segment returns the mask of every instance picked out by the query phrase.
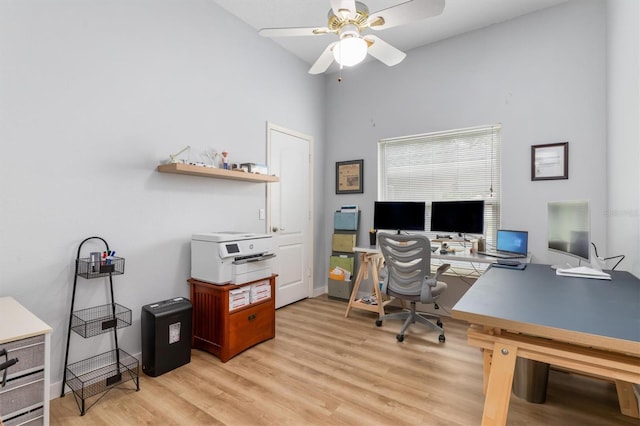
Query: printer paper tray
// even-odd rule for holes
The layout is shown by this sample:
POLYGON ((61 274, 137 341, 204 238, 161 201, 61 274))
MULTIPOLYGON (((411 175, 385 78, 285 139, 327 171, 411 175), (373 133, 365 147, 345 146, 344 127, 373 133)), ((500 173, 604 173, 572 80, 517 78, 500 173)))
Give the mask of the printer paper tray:
POLYGON ((272 253, 271 254, 261 255, 263 256, 250 257, 237 260, 234 260, 232 264, 237 265, 255 262, 268 260, 273 258, 277 256, 276 255, 272 253))

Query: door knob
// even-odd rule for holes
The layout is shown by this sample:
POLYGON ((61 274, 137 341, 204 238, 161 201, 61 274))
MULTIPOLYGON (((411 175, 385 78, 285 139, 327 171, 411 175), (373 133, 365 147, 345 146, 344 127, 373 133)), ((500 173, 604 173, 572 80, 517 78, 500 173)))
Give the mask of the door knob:
POLYGON ((278 227, 277 226, 273 226, 272 229, 273 232, 277 232, 278 231, 278 227))

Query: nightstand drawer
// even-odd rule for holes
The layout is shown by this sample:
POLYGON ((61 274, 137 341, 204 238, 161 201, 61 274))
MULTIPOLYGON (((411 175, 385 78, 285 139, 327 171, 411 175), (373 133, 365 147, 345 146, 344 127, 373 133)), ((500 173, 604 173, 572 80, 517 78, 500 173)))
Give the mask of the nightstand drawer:
POLYGON ((44 425, 44 408, 37 408, 39 409, 32 410, 21 415, 14 417, 10 420, 4 421, 3 426, 39 426, 44 425))
POLYGON ((0 389, 0 418, 5 419, 10 418, 30 407, 43 406, 44 378, 44 372, 40 371, 35 373, 7 381, 6 386, 0 389))
POLYGON ((7 370, 7 378, 9 379, 33 371, 44 368, 45 339, 44 335, 37 336, 10 342, 4 344, 0 344, 0 349, 7 349, 7 359, 17 358, 18 362, 7 370))

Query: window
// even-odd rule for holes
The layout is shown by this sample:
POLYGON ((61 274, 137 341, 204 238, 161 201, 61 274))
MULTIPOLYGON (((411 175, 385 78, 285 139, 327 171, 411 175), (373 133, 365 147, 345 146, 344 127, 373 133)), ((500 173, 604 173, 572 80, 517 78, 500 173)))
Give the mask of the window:
POLYGON ((489 245, 495 245, 495 234, 500 225, 500 125, 495 125, 379 140, 378 146, 378 199, 385 201, 425 201, 427 205, 425 221, 425 229, 430 229, 430 206, 432 201, 485 200, 485 236, 489 245))

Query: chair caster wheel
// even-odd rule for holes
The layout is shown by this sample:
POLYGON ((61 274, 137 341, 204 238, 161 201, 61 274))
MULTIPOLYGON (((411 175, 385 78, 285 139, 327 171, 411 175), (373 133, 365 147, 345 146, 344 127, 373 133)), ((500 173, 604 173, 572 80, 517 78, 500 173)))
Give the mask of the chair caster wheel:
POLYGON ((376 323, 375 323, 377 327, 380 327, 382 324, 382 320, 376 320, 376 323))
POLYGON ((437 326, 442 328, 443 324, 442 321, 439 320, 436 322, 437 326))
POLYGON ((444 334, 440 334, 438 339, 440 343, 444 343, 445 341, 445 336, 444 334))
POLYGON ((396 338, 398 342, 403 342, 404 340, 404 335, 400 334, 399 333, 396 337, 396 338))

